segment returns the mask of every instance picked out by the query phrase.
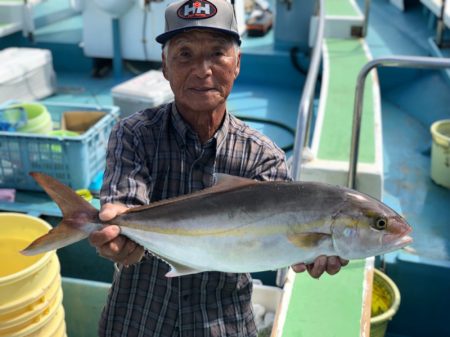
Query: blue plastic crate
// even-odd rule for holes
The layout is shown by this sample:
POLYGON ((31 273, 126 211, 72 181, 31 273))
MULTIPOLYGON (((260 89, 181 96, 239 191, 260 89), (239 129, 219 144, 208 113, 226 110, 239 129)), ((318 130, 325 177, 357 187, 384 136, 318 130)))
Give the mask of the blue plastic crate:
POLYGON ((81 135, 73 137, 50 136, 26 133, 0 131, 0 187, 39 191, 41 190, 29 173, 35 171, 44 173, 57 179, 74 189, 87 188, 96 175, 104 169, 107 144, 111 130, 118 118, 119 114, 118 108, 114 106, 103 107, 99 109, 91 105, 76 105, 52 103, 44 103, 50 113, 54 125, 60 125, 63 114, 67 111, 101 111, 106 115, 81 135))

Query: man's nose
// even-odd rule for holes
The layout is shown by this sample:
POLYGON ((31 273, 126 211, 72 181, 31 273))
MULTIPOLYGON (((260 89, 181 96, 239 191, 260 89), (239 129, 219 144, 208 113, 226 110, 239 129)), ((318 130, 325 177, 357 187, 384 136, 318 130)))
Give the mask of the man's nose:
POLYGON ((194 74, 200 78, 204 78, 210 76, 212 73, 212 63, 209 57, 198 57, 195 63, 194 70, 194 74))

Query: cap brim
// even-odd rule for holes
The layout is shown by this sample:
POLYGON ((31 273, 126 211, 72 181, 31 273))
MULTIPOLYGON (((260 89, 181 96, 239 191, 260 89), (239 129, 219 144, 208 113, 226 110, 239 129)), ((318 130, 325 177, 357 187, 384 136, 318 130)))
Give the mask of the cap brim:
POLYGON ((195 29, 199 29, 212 30, 217 31, 230 36, 234 38, 240 46, 241 42, 240 35, 232 31, 224 29, 216 28, 217 27, 199 26, 193 26, 191 27, 185 27, 178 29, 177 29, 158 35, 155 39, 157 42, 163 45, 169 40, 176 35, 187 31, 195 29))

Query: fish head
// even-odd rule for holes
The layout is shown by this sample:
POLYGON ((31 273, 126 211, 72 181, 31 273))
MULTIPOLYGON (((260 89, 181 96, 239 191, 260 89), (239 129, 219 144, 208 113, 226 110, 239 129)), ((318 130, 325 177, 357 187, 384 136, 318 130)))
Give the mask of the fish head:
POLYGON ((333 218, 332 233, 333 245, 338 255, 347 259, 357 259, 384 254, 404 247, 412 242, 412 238, 408 235, 412 229, 404 218, 386 205, 379 201, 367 195, 348 189, 345 201, 339 211, 333 218))

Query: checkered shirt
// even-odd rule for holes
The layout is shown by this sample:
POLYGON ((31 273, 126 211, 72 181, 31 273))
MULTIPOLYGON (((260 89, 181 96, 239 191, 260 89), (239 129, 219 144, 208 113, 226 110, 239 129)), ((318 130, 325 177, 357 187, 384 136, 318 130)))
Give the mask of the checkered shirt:
MULTIPOLYGON (((202 144, 197 136, 179 114, 173 102, 159 107, 138 112, 120 121, 112 131, 109 142, 104 180, 101 195, 101 202, 122 203, 130 207, 148 204, 155 201, 187 194, 211 186, 214 181, 214 173, 223 173, 260 180, 290 180, 283 152, 267 138, 227 112, 222 125, 208 143, 202 144)), ((130 337, 139 336, 176 337, 244 337, 257 336, 251 305, 252 282, 249 274, 206 272, 174 278, 165 278, 169 266, 147 253, 142 262, 130 267, 121 267, 114 277, 111 289, 99 325, 99 336, 130 337)))

